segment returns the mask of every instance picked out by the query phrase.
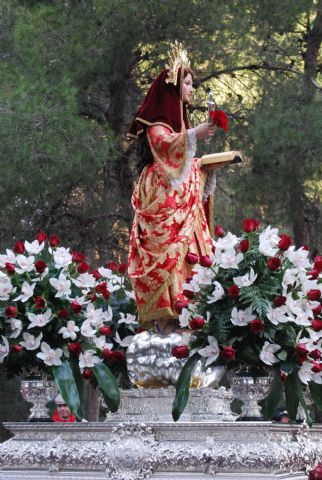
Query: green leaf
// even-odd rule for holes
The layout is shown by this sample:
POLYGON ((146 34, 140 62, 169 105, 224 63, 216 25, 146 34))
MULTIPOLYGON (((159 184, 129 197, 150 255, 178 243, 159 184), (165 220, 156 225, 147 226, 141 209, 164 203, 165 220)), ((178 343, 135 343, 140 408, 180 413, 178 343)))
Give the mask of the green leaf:
POLYGON ((322 386, 321 384, 317 384, 313 382, 309 382, 309 385, 310 393, 314 402, 314 403, 321 412, 322 412, 322 386))
POLYGON ((178 379, 176 387, 176 395, 173 403, 172 410, 172 416, 174 421, 178 420, 186 407, 189 396, 189 389, 191 380, 191 376, 194 368, 200 356, 197 352, 188 359, 181 372, 178 379))
POLYGON ((105 401, 107 405, 111 412, 116 412, 118 409, 120 401, 120 392, 115 377, 107 366, 101 362, 94 364, 93 371, 96 379, 105 401))
POLYGON ((294 371, 289 375, 285 381, 286 408, 287 408, 289 415, 292 420, 296 420, 297 411, 299 403, 301 404, 304 410, 306 417, 307 422, 310 427, 313 422, 309 415, 307 407, 303 396, 302 385, 299 378, 296 370, 292 370, 294 371))
POLYGON ((262 412, 265 419, 271 419, 274 415, 280 401, 282 388, 280 374, 278 369, 276 369, 270 392, 268 396, 263 400, 262 405, 262 412))
POLYGON ((276 355, 281 361, 285 361, 287 358, 287 352, 285 350, 282 350, 276 355))
POLYGON ((60 393, 73 413, 77 416, 78 419, 82 419, 84 415, 83 414, 83 407, 81 402, 79 393, 72 369, 68 361, 69 360, 64 360, 60 366, 53 366, 51 367, 54 378, 60 392, 60 393))

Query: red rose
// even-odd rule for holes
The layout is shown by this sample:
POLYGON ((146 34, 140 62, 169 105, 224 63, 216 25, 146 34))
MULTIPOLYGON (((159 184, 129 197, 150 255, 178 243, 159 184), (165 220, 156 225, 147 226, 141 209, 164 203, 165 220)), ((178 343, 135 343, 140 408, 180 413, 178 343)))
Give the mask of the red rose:
POLYGON ((309 472, 308 480, 322 480, 322 464, 318 464, 314 469, 309 472))
POLYGON ((235 359, 236 350, 231 346, 224 346, 220 353, 226 361, 231 361, 235 359))
POLYGON ((228 130, 228 120, 227 116, 225 112, 221 110, 215 110, 210 112, 209 113, 210 117, 213 124, 218 127, 226 131, 228 130))
POLYGON ((175 305, 175 309, 178 314, 181 314, 182 310, 187 307, 187 304, 183 302, 178 300, 177 302, 176 300, 174 307, 175 305))
POLYGON ((307 358, 307 354, 308 356, 309 352, 307 349, 305 344, 304 344, 301 343, 296 346, 296 352, 298 361, 301 365, 307 358))
POLYGON ((82 374, 82 375, 84 379, 88 379, 92 377, 93 375, 93 373, 91 369, 87 368, 85 368, 82 374))
POLYGON ((95 289, 97 292, 102 294, 107 288, 107 284, 106 282, 102 282, 98 284, 95 288, 95 289))
POLYGON ((17 312, 17 308, 14 306, 8 306, 5 310, 5 312, 6 316, 10 318, 14 318, 16 316, 17 312))
POLYGON ((127 268, 128 268, 126 263, 120 263, 118 267, 118 272, 121 274, 126 274, 127 272, 127 268))
POLYGON ((81 344, 78 342, 72 342, 68 344, 68 348, 69 352, 75 355, 75 356, 79 356, 82 350, 81 344))
POLYGON ((243 230, 247 233, 253 232, 257 230, 260 224, 261 223, 257 220, 252 218, 248 218, 243 220, 243 230))
POLYGON ((136 329, 136 333, 138 334, 146 331, 147 330, 141 327, 139 327, 136 329))
POLYGON ((201 317, 194 317, 189 323, 190 328, 193 330, 198 330, 202 329, 205 324, 205 320, 201 317))
POLYGON ((99 273, 97 269, 93 270, 91 273, 94 277, 97 281, 98 280, 101 278, 101 274, 99 273))
POLYGON ((307 271, 306 273, 309 277, 310 275, 312 279, 314 279, 318 278, 319 274, 319 271, 316 269, 312 269, 314 270, 307 271))
POLYGON ((319 315, 321 313, 322 309, 322 305, 320 303, 316 308, 312 309, 313 314, 315 315, 319 315))
POLYGON ((112 361, 115 362, 120 362, 125 360, 125 355, 124 351, 117 350, 112 352, 112 361))
POLYGON ((72 301, 70 305, 71 309, 73 310, 75 314, 79 314, 80 313, 82 309, 82 305, 81 305, 76 301, 72 301))
POLYGON ((68 310, 64 309, 62 309, 58 311, 57 314, 58 318, 65 318, 69 317, 69 313, 68 310))
POLYGON ((267 262, 267 267, 272 271, 276 271, 280 268, 281 264, 281 260, 277 257, 271 257, 267 262))
POLYGON ((10 347, 10 351, 14 353, 18 353, 22 351, 21 350, 24 348, 22 346, 18 344, 15 344, 10 347))
POLYGON ((107 264, 107 268, 114 272, 118 271, 117 270, 117 266, 116 262, 112 261, 107 264))
POLYGON ((320 274, 322 271, 322 256, 315 256, 314 261, 314 268, 319 271, 320 274))
POLYGON ((171 352, 172 356, 173 356, 179 359, 186 358, 189 356, 189 350, 188 346, 184 345, 180 345, 173 348, 172 348, 171 352))
POLYGON ((41 296, 37 296, 34 301, 34 305, 36 309, 43 309, 45 307, 46 303, 43 297, 41 296))
POLYGON ((239 248, 242 253, 243 253, 247 252, 249 248, 249 241, 248 239, 244 239, 240 241, 239 248))
POLYGON ((49 241, 50 245, 54 248, 58 246, 60 243, 60 238, 56 235, 51 235, 49 241))
POLYGON ((310 249, 309 245, 305 245, 301 247, 303 248, 302 249, 306 251, 310 251, 310 249))
POLYGON ((208 268, 212 266, 212 260, 210 256, 209 255, 205 255, 200 257, 200 265, 203 267, 208 268))
POLYGON ((18 240, 15 244, 14 248, 14 252, 18 254, 23 254, 25 250, 23 242, 19 241, 18 240))
POLYGON ((91 302, 95 302, 97 299, 98 298, 96 294, 92 292, 89 292, 87 295, 88 300, 91 302))
POLYGON ((322 330, 322 320, 318 319, 319 318, 314 318, 311 323, 311 325, 314 331, 318 331, 322 330))
POLYGON ((72 261, 78 263, 82 263, 85 259, 85 255, 82 253, 78 251, 73 251, 72 254, 72 261))
POLYGON ((322 364, 316 361, 313 361, 312 364, 313 364, 313 368, 311 370, 315 373, 320 373, 322 370, 322 364))
POLYGON ((285 234, 281 234, 280 237, 280 239, 278 243, 278 248, 283 251, 289 250, 288 249, 292 243, 292 238, 289 236, 285 234))
POLYGON ((287 374, 284 372, 286 371, 280 370, 280 378, 283 383, 286 379, 287 377, 287 374))
POLYGON ((256 320, 252 320, 249 324, 249 327, 251 332, 256 335, 264 331, 264 326, 261 320, 259 319, 254 319, 256 320))
POLYGON ((110 326, 106 326, 104 325, 99 328, 99 332, 103 335, 111 336, 113 333, 113 331, 111 327, 110 326))
POLYGON ((273 302, 274 304, 274 306, 279 307, 283 306, 286 302, 286 297, 284 296, 279 296, 275 298, 273 302))
POLYGON ((87 272, 88 272, 89 268, 89 265, 85 262, 83 262, 79 264, 77 268, 78 273, 83 274, 87 272))
POLYGON ((35 262, 35 268, 38 273, 43 274, 46 269, 47 265, 44 260, 40 259, 35 262))
POLYGON ((37 239, 39 243, 42 243, 47 240, 48 237, 46 233, 42 232, 38 232, 36 236, 36 241, 37 239))
POLYGON ((215 235, 219 237, 223 237, 225 233, 225 232, 222 226, 218 224, 217 226, 216 224, 214 231, 215 235))
POLYGON ((309 355, 313 360, 317 360, 321 358, 321 352, 317 349, 312 350, 309 354, 309 355))
POLYGON ((189 251, 186 255, 185 259, 188 264, 193 265, 199 262, 199 256, 197 254, 190 252, 189 251))
POLYGON ((234 300, 238 299, 239 295, 239 289, 236 285, 232 285, 232 286, 228 288, 228 294, 230 298, 234 300))
POLYGON ((307 292, 307 298, 311 301, 318 301, 321 297, 321 291, 317 289, 312 289, 307 292))
POLYGON ((104 348, 102 351, 102 356, 104 359, 104 360, 108 361, 112 360, 113 356, 113 354, 112 350, 108 348, 104 348))
POLYGON ((186 298, 191 299, 194 297, 194 292, 190 290, 183 290, 183 294, 186 298))
POLYGON ((10 274, 14 274, 15 272, 15 265, 9 262, 6 262, 5 264, 5 268, 8 273, 10 274))

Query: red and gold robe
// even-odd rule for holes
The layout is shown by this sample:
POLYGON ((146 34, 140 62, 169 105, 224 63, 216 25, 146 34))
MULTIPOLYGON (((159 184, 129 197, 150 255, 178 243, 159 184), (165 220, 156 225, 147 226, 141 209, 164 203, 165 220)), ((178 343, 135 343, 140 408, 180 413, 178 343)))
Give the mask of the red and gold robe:
POLYGON ((129 274, 135 293, 140 323, 149 326, 157 319, 169 319, 178 317, 175 307, 176 300, 182 300, 182 285, 191 274, 191 266, 184 260, 188 250, 201 256, 211 254, 212 242, 203 204, 203 192, 206 173, 198 168, 196 158, 189 158, 188 149, 188 135, 186 131, 175 133, 163 125, 153 125, 146 130, 154 160, 153 164, 144 168, 133 194, 132 203, 135 212, 130 241, 129 264, 129 274))

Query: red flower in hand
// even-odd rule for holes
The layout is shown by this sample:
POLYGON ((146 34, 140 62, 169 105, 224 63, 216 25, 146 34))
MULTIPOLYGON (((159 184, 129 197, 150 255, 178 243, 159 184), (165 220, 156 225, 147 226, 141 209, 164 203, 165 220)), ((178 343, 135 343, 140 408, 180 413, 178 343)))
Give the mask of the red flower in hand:
POLYGON ((227 116, 225 112, 221 110, 215 110, 211 112, 209 112, 209 113, 212 123, 216 126, 226 131, 228 130, 228 120, 227 116))

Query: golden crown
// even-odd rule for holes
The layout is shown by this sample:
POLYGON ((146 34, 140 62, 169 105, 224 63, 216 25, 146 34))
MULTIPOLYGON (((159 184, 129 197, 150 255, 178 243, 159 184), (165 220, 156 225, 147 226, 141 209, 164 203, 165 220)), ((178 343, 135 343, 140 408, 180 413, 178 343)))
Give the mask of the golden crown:
POLYGON ((173 85, 177 85, 177 79, 178 71, 180 67, 186 68, 190 68, 190 62, 186 51, 183 47, 182 43, 175 41, 171 48, 168 52, 169 58, 168 63, 164 66, 169 70, 168 74, 168 78, 166 79, 166 83, 173 83, 173 85))

